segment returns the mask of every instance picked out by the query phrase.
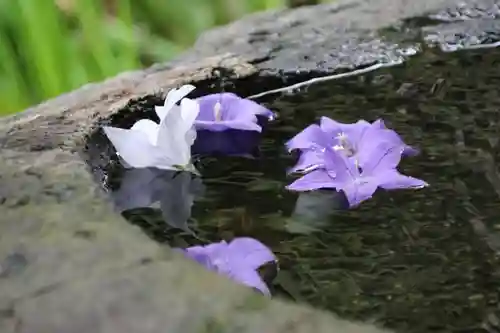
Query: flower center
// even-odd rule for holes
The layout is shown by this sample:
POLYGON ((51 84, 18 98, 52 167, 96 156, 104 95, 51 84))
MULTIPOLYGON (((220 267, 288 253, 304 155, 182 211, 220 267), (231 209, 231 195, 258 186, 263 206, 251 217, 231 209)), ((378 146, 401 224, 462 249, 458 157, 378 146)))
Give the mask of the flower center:
POLYGON ((213 109, 214 117, 215 121, 221 121, 222 119, 222 106, 220 102, 218 101, 217 101, 214 106, 213 109))
POLYGON ((344 153, 347 157, 351 157, 355 154, 355 150, 353 146, 350 142, 349 143, 348 137, 343 131, 336 136, 337 141, 338 139, 338 144, 334 145, 333 149, 337 151, 340 150, 344 152, 344 153))

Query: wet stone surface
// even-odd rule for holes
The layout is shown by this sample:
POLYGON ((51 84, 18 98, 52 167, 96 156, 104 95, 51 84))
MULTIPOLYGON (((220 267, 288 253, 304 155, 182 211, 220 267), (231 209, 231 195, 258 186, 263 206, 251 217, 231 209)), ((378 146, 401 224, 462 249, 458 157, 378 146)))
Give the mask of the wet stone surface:
MULTIPOLYGON (((253 159, 230 157, 204 157, 197 161, 205 191, 195 194, 190 227, 199 238, 167 228, 164 215, 159 208, 140 208, 128 210, 123 214, 129 221, 139 226, 155 241, 176 246, 185 246, 245 235, 257 238, 273 248, 280 260, 281 270, 271 286, 276 297, 307 303, 335 312, 343 317, 374 321, 399 332, 492 332, 500 314, 499 302, 500 288, 500 176, 496 165, 500 160, 499 134, 500 82, 499 49, 450 53, 429 50, 401 65, 359 76, 314 85, 289 95, 270 96, 259 101, 279 113, 279 118, 265 131, 258 156, 253 159), (320 116, 328 116, 338 121, 351 122, 361 118, 371 121, 381 117, 408 142, 422 150, 420 156, 403 159, 401 171, 429 182, 431 187, 417 191, 407 190, 377 193, 373 199, 350 211, 335 210, 329 191, 296 195, 283 188, 292 181, 285 173, 296 159, 284 151, 283 143, 320 116)), ((114 121, 115 126, 125 126, 140 115, 152 115, 152 106, 162 100, 157 96, 130 105, 135 112, 123 111, 114 121)), ((118 191, 124 174, 117 163, 110 163, 100 176, 109 190, 118 191)), ((88 142, 109 154, 113 152, 103 136, 95 136, 88 142)), ((234 90, 243 95, 248 94, 247 86, 236 83, 234 90)))

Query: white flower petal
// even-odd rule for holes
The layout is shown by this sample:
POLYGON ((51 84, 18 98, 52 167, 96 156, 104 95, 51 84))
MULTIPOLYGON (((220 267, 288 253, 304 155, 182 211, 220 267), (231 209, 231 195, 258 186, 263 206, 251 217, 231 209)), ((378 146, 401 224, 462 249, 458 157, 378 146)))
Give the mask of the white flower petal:
POLYGON ((198 116, 200 111, 200 107, 198 102, 194 100, 186 98, 184 98, 181 102, 181 107, 180 105, 181 112, 181 116, 183 121, 183 125, 186 131, 192 128, 196 119, 198 116))
POLYGON ((115 148, 120 157, 125 163, 125 167, 139 168, 154 167, 166 170, 179 170, 175 165, 176 161, 172 159, 170 155, 160 150, 158 147, 151 144, 145 132, 136 130, 124 129, 112 127, 103 127, 104 132, 115 148))
POLYGON ((154 146, 151 145, 147 136, 144 132, 136 130, 131 130, 112 127, 104 127, 103 129, 106 135, 111 142, 122 159, 130 166, 136 168, 146 167, 154 165, 157 158, 157 154, 154 150, 154 146))
POLYGON ((196 171, 191 165, 191 147, 196 137, 196 132, 193 125, 199 111, 199 106, 196 101, 189 99, 182 99, 196 88, 191 85, 185 85, 177 89, 173 89, 168 93, 164 106, 155 107, 157 114, 160 118, 160 125, 149 119, 138 120, 129 130, 111 127, 104 127, 104 131, 116 149, 125 165, 135 168, 152 167, 170 170, 187 169, 196 171), (181 106, 175 104, 181 99, 181 106))
POLYGON ((189 85, 184 85, 177 89, 172 89, 168 92, 163 106, 155 107, 155 111, 160 119, 163 120, 171 110, 176 103, 187 95, 195 89, 195 86, 187 84, 189 85))
POLYGON ((196 140, 197 134, 197 132, 195 128, 194 127, 192 128, 186 132, 185 138, 186 142, 189 146, 191 146, 193 145, 195 140, 196 140))
POLYGON ((129 129, 139 131, 145 134, 152 145, 157 145, 159 128, 159 125, 153 121, 148 119, 142 119, 138 121, 129 129))

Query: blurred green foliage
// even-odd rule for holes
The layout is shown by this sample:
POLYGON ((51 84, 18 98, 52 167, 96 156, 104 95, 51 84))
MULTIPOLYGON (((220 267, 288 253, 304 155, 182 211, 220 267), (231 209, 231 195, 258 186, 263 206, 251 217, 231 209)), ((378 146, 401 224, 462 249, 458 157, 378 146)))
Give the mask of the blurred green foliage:
POLYGON ((292 4, 290 0, 109 0, 0 0, 0 115, 12 113, 49 98, 74 89, 88 82, 98 81, 123 71, 142 67, 168 60, 193 43, 201 32, 214 26, 227 23, 251 12, 283 7, 292 4))

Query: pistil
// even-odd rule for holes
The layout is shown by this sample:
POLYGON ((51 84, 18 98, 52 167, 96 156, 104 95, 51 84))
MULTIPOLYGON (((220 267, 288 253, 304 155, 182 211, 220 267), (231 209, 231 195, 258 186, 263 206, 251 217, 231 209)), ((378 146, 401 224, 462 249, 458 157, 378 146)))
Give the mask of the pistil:
POLYGON ((214 116, 215 121, 221 121, 222 119, 222 106, 220 102, 218 100, 214 106, 213 108, 214 116))

